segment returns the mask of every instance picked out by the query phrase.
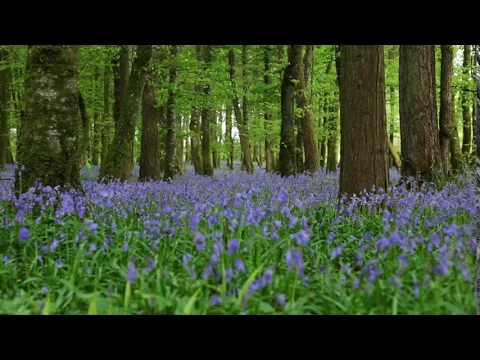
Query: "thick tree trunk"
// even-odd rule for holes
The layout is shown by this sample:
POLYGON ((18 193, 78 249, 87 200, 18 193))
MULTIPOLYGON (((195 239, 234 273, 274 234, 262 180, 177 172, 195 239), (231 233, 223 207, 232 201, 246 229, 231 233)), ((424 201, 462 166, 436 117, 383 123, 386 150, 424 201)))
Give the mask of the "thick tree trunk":
POLYGON ((184 156, 184 137, 182 133, 183 131, 183 125, 182 127, 183 121, 182 122, 183 117, 179 114, 177 113, 175 118, 176 132, 176 146, 177 162, 178 162, 177 166, 179 171, 182 172, 184 171, 184 165, 185 161, 184 156))
POLYGON ((9 50, 4 46, 0 46, 0 169, 4 168, 7 161, 9 150, 9 137, 8 114, 8 110, 10 97, 10 83, 12 76, 9 61, 9 50))
POLYGON ((419 176, 424 180, 430 181, 434 179, 435 173, 444 171, 440 151, 437 112, 435 80, 435 45, 400 45, 399 95, 400 99, 400 120, 402 167, 402 176, 419 176))
MULTIPOLYGON (((190 143, 191 141, 191 155, 192 161, 196 175, 204 175, 202 154, 201 151, 201 126, 200 124, 201 110, 198 106, 193 109, 190 119, 189 127, 191 132, 190 143)), ((196 45, 197 62, 198 60, 199 64, 202 60, 202 50, 201 45, 196 45)), ((200 84, 196 83, 195 86, 195 93, 199 96, 201 96, 202 88, 200 84)))
POLYGON ((385 90, 384 55, 384 45, 340 45, 341 56, 340 69, 341 80, 340 85, 341 138, 340 185, 340 197, 345 194, 349 197, 364 190, 371 191, 373 187, 386 190, 389 184, 385 90))
POLYGON ((92 154, 92 165, 99 165, 99 160, 100 148, 99 150, 100 142, 100 127, 99 122, 99 113, 98 109, 96 105, 98 82, 98 66, 95 66, 93 79, 94 85, 94 102, 93 129, 94 135, 93 133, 92 154))
POLYGON ((105 161, 108 151, 109 146, 110 130, 110 82, 111 70, 109 66, 105 66, 104 71, 104 99, 103 106, 104 104, 103 113, 103 124, 101 132, 101 141, 102 145, 101 154, 101 164, 103 165, 105 161))
POLYGON ((230 79, 233 90, 233 108, 237 127, 239 132, 240 142, 242 153, 242 163, 245 167, 248 173, 253 173, 253 163, 251 160, 251 156, 248 131, 248 104, 247 105, 247 109, 243 108, 243 115, 239 103, 239 98, 237 94, 236 76, 235 61, 235 53, 233 48, 231 48, 228 55, 229 63, 229 67, 230 79), (245 124, 245 119, 247 123, 245 124))
MULTIPOLYGON (((469 155, 471 151, 472 137, 472 120, 470 111, 469 98, 470 94, 466 89, 462 91, 461 98, 462 114, 463 122, 463 133, 462 150, 462 154, 469 155)), ((471 45, 464 45, 463 67, 462 71, 465 81, 469 75, 470 71, 471 61, 471 45)), ((452 162, 454 161, 452 158, 452 162)), ((467 87, 466 85, 463 86, 467 87)))
POLYGON ((100 170, 100 179, 104 178, 108 181, 115 179, 119 179, 123 181, 129 180, 123 171, 126 163, 130 157, 130 148, 125 145, 133 142, 136 124, 138 117, 147 70, 152 56, 152 45, 139 45, 137 51, 136 57, 133 64, 131 73, 127 88, 127 93, 125 107, 121 112, 121 116, 116 129, 114 138, 106 159, 105 163, 100 170))
POLYGON ((156 90, 154 86, 146 82, 142 96, 142 127, 141 148, 139 177, 139 181, 159 180, 161 178, 160 173, 160 146, 159 125, 161 108, 157 107, 156 90))
POLYGON ((316 143, 316 138, 312 112, 310 108, 310 100, 308 94, 311 88, 313 65, 313 61, 314 45, 307 45, 303 65, 303 71, 300 71, 299 92, 297 96, 297 104, 299 108, 303 110, 303 114, 300 120, 302 132, 304 149, 305 149, 305 170, 308 170, 312 174, 316 172, 319 166, 319 155, 316 143))
POLYGON ((83 139, 79 103, 77 57, 77 46, 63 45, 29 45, 25 78, 25 112, 18 144, 18 163, 25 166, 25 170, 16 174, 16 189, 21 192, 26 191, 33 186, 37 179, 45 186, 54 186, 81 188, 80 165, 83 139))
POLYGON ((445 173, 449 174, 450 153, 453 172, 457 172, 461 171, 462 165, 462 156, 459 145, 458 135, 456 130, 454 112, 454 95, 452 91, 453 63, 453 49, 452 45, 441 45, 441 87, 440 122, 439 120, 440 127, 439 138, 441 155, 445 173))
POLYGON ((116 57, 112 59, 112 68, 114 76, 114 95, 113 116, 115 127, 116 127, 118 123, 120 118, 121 112, 124 108, 125 104, 127 87, 130 73, 129 68, 130 47, 127 45, 121 45, 120 48, 118 58, 116 57))
POLYGON ((294 122, 294 97, 295 83, 299 81, 300 67, 302 59, 302 45, 290 45, 288 57, 289 59, 289 63, 285 70, 281 90, 281 110, 282 116, 281 129, 280 152, 279 164, 280 174, 284 177, 294 175, 296 174, 295 157, 295 145, 294 122))
POLYGON ((250 120, 250 116, 248 102, 247 98, 249 90, 248 81, 249 72, 248 71, 248 45, 243 45, 242 50, 243 79, 243 91, 242 112, 243 116, 242 131, 247 143, 248 143, 249 151, 244 154, 244 158, 246 170, 249 174, 252 174, 254 170, 252 153, 251 153, 249 133, 250 120))
POLYGON ((179 45, 170 45, 170 58, 169 85, 167 105, 167 109, 166 126, 167 134, 166 151, 165 162, 164 179, 165 181, 173 179, 178 170, 177 165, 175 119, 175 106, 176 98, 175 89, 177 85, 178 71, 176 63, 179 49, 179 45))
MULTIPOLYGON (((204 175, 210 176, 214 176, 214 170, 212 164, 211 148, 210 125, 210 119, 212 115, 212 112, 210 108, 210 104, 207 103, 202 109, 202 122, 201 126, 202 130, 202 155, 203 167, 204 175)), ((204 70, 208 71, 212 64, 213 60, 213 45, 205 45, 203 49, 204 51, 203 57, 204 63, 204 70)), ((211 86, 209 83, 203 86, 203 92, 207 100, 210 96, 211 90, 211 86)))
POLYGON ((295 116, 295 128, 297 132, 296 136, 295 145, 295 156, 296 174, 300 174, 304 172, 304 150, 303 137, 303 133, 301 125, 301 120, 299 116, 295 116))

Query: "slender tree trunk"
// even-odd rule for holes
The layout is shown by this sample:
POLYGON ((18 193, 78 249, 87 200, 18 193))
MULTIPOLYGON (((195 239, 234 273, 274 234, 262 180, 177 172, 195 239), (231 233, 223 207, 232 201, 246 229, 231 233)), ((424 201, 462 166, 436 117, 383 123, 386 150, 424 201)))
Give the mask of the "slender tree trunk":
POLYGON ((226 107, 226 143, 228 154, 227 160, 227 164, 230 170, 233 170, 234 152, 234 146, 232 132, 233 123, 232 122, 232 106, 227 104, 226 107))
POLYGON ((130 149, 125 145, 133 141, 141 103, 143 89, 145 84, 146 72, 152 56, 152 45, 138 45, 137 52, 132 68, 132 72, 128 83, 126 100, 124 109, 121 111, 121 115, 116 130, 112 145, 107 155, 105 163, 100 169, 100 179, 104 178, 108 181, 115 179, 119 179, 123 181, 129 180, 123 171, 126 162, 129 161, 130 153, 130 149))
MULTIPOLYGON (((202 109, 202 122, 201 126, 202 130, 202 155, 203 167, 204 175, 210 176, 214 176, 214 170, 212 165, 211 146, 210 128, 211 114, 212 112, 210 108, 211 105, 208 102, 202 109)), ((204 62, 204 70, 207 71, 211 67, 213 60, 213 45, 205 45, 203 49, 204 50, 204 54, 203 58, 204 62)), ((203 92, 206 98, 210 99, 211 87, 210 83, 203 86, 203 92)))
POLYGON ((233 108, 237 126, 239 132, 240 142, 242 153, 242 163, 245 167, 248 173, 253 173, 253 164, 251 160, 250 146, 249 142, 248 127, 248 103, 247 108, 243 107, 243 115, 239 103, 239 98, 237 94, 236 76, 235 61, 235 53, 233 48, 231 48, 228 55, 229 61, 229 65, 230 79, 234 94, 233 99, 233 108), (245 125, 245 119, 247 122, 245 125))
POLYGON ((459 143, 455 125, 454 112, 454 95, 452 91, 453 63, 453 49, 452 45, 441 45, 441 92, 440 97, 441 101, 440 108, 440 130, 439 134, 440 148, 445 174, 449 174, 450 152, 452 157, 452 167, 454 172, 457 172, 461 170, 461 153, 460 148, 456 149, 459 143))
POLYGON ((304 150, 303 137, 303 133, 301 125, 301 120, 299 116, 295 116, 295 121, 294 119, 295 125, 296 131, 297 131, 295 143, 295 156, 296 174, 300 174, 304 172, 304 150))
POLYGON ((25 169, 21 175, 17 172, 16 177, 16 189, 21 192, 27 191, 38 179, 44 186, 81 188, 80 167, 83 138, 79 104, 77 57, 78 46, 62 45, 29 45, 28 49, 25 79, 25 114, 22 123, 21 137, 18 142, 18 160, 20 165, 24 165, 25 169))
POLYGON ((279 161, 280 173, 283 177, 294 175, 296 174, 295 159, 295 145, 294 122, 294 97, 295 83, 299 80, 300 66, 302 59, 302 45, 290 45, 288 57, 289 59, 289 63, 285 70, 284 76, 281 89, 281 111, 282 115, 280 149, 280 157, 279 161))
POLYGON ((301 118, 301 124, 303 139, 303 143, 305 150, 305 170, 308 170, 312 174, 316 172, 319 166, 319 155, 316 143, 316 138, 312 112, 310 108, 310 101, 308 94, 311 88, 313 61, 314 45, 307 45, 303 65, 303 71, 300 71, 299 92, 297 96, 297 104, 299 108, 303 110, 303 114, 301 118))
POLYGON ((93 128, 94 136, 93 134, 92 155, 92 165, 98 165, 99 163, 100 130, 99 119, 99 114, 97 104, 97 100, 98 92, 97 94, 98 84, 98 66, 95 66, 93 79, 94 85, 94 109, 93 122, 94 120, 93 128))
MULTIPOLYGON (((394 86, 390 86, 389 89, 389 101, 390 109, 389 130, 389 141, 392 145, 393 147, 394 139, 394 131, 395 109, 395 95, 396 91, 394 86)), ((391 153, 389 158, 390 162, 389 165, 391 168, 394 164, 396 167, 398 163, 392 153, 391 153)))
MULTIPOLYGON (((461 100, 463 123, 463 132, 462 153, 468 155, 469 155, 471 151, 472 137, 472 120, 470 111, 469 98, 469 91, 463 90, 461 96, 461 100)), ((462 72, 464 77, 464 84, 467 78, 470 74, 471 58, 471 45, 464 45, 464 49, 463 66, 462 72)), ((458 159, 454 160, 458 162, 458 159)), ((452 162, 454 161, 452 158, 452 162)), ((466 85, 463 86, 467 87, 466 85)))
POLYGON ((177 158, 176 149, 175 113, 175 108, 176 96, 175 89, 177 85, 178 71, 176 62, 179 50, 179 45, 170 45, 170 57, 171 59, 169 75, 169 85, 167 105, 167 110, 166 125, 167 135, 164 178, 165 181, 173 179, 178 170, 176 164, 176 156, 177 158))
POLYGON ((388 138, 388 146, 390 155, 393 160, 393 164, 399 169, 400 169, 402 165, 401 160, 393 143, 391 140, 391 138, 388 138))
POLYGON ((341 80, 340 85, 341 138, 340 185, 340 196, 347 194, 348 198, 365 190, 370 191, 374 188, 387 190, 389 182, 387 139, 387 131, 385 93, 384 50, 383 45, 340 45, 341 56, 340 67, 341 80))
POLYGON ((402 176, 415 176, 419 174, 422 179, 429 181, 434 179, 434 175, 439 171, 443 172, 443 167, 440 149, 439 140, 435 83, 435 45, 400 45, 399 95, 400 99, 400 120, 402 167, 402 176))
POLYGON ((218 169, 219 165, 219 163, 217 163, 218 153, 218 147, 217 126, 218 128, 217 116, 212 116, 213 122, 212 124, 211 122, 211 133, 210 131, 212 142, 212 164, 214 169, 218 169))
POLYGON ((90 127, 90 120, 87 113, 86 106, 84 99, 80 91, 78 94, 79 98, 79 105, 80 113, 82 124, 83 135, 82 136, 83 141, 82 148, 82 157, 81 164, 85 164, 89 157, 90 147, 89 149, 90 127))
MULTIPOLYGON (((265 149, 266 171, 268 173, 274 172, 274 156, 272 150, 272 142, 271 131, 273 116, 269 111, 265 111, 264 116, 265 140, 265 149)), ((271 66, 271 56, 272 48, 268 45, 264 45, 264 81, 266 89, 264 96, 268 98, 272 89, 270 89, 272 81, 270 76, 271 66)))
MULTIPOLYGON (((338 122, 339 112, 338 105, 335 103, 330 106, 330 113, 331 115, 327 121, 329 135, 327 143, 328 148, 327 161, 327 167, 328 171, 333 172, 337 171, 337 153, 338 131, 338 122)), ((341 72, 340 74, 341 59, 338 46, 335 46, 335 61, 336 79, 336 83, 337 89, 339 88, 340 78, 341 72)))
POLYGON ((9 62, 9 50, 4 46, 0 46, 0 169, 4 168, 7 161, 9 151, 9 137, 8 114, 8 110, 10 97, 10 83, 12 76, 9 62))
POLYGON ((184 145, 183 124, 183 117, 179 114, 177 112, 176 117, 176 135, 177 139, 176 144, 176 151, 179 171, 182 172, 184 171, 184 165, 185 161, 184 154, 184 145))
POLYGON ((110 82, 111 70, 109 66, 105 66, 104 71, 104 99, 103 106, 104 104, 103 117, 103 123, 101 137, 102 148, 101 151, 101 161, 102 167, 105 161, 108 151, 109 146, 110 130, 111 125, 110 124, 110 82))
POLYGON ((142 97, 142 128, 141 147, 139 181, 158 180, 161 178, 160 173, 160 146, 159 125, 161 108, 158 107, 156 97, 156 88, 151 84, 146 81, 142 97))
POLYGON ((248 45, 243 45, 242 50, 243 79, 244 84, 243 87, 243 100, 242 104, 243 122, 242 126, 243 130, 243 134, 248 142, 249 150, 247 153, 244 153, 244 158, 246 170, 249 174, 252 174, 254 170, 252 153, 251 152, 250 138, 249 137, 250 115, 247 97, 249 92, 248 79, 249 74, 248 69, 249 64, 248 63, 248 45))

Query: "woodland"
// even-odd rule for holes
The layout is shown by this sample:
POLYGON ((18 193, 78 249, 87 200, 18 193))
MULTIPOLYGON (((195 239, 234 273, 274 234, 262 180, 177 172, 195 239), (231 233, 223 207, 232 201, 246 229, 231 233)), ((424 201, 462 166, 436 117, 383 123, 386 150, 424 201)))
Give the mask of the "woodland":
POLYGON ((476 194, 475 171, 480 153, 477 137, 479 99, 476 78, 480 54, 473 45, 0 45, 0 314, 144 314, 229 315, 374 314, 476 314, 476 194))

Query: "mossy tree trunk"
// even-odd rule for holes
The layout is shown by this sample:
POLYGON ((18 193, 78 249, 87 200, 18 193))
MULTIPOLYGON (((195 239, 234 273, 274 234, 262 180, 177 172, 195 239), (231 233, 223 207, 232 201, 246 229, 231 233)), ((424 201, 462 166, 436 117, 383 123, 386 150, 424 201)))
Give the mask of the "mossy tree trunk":
POLYGON ((78 46, 64 45, 29 45, 28 49, 25 79, 25 111, 18 143, 18 159, 19 165, 24 165, 26 170, 16 174, 16 189, 21 192, 27 191, 38 179, 44 186, 81 188, 80 165, 83 144, 82 123, 80 115, 79 102, 77 58, 78 46))
POLYGON ((281 127, 280 152, 279 164, 280 174, 284 177, 296 174, 295 151, 294 110, 294 98, 295 84, 298 82, 300 70, 300 64, 302 60, 302 45, 289 45, 288 58, 289 62, 284 73, 281 89, 281 112, 282 116, 281 127))
POLYGON ((443 172, 442 156, 440 151, 435 78, 435 45, 400 45, 399 87, 402 170, 402 176, 420 176, 422 180, 431 181, 437 172, 443 172))
POLYGON ((93 128, 92 155, 92 165, 99 165, 100 145, 100 135, 101 137, 100 131, 101 127, 99 123, 99 110, 97 105, 98 87, 98 78, 99 73, 98 66, 95 66, 94 71, 93 81, 94 93, 94 107, 93 124, 93 128))
POLYGON ((166 131, 167 131, 165 164, 164 175, 163 177, 165 181, 173 179, 178 170, 176 148, 176 133, 175 114, 176 94, 176 90, 178 75, 177 62, 177 58, 179 50, 179 45, 170 45, 169 48, 170 53, 168 97, 167 104, 166 131))
POLYGON ((340 100, 341 134, 340 187, 339 196, 346 194, 348 198, 365 190, 370 191, 374 188, 386 190, 389 184, 385 90, 384 53, 384 45, 340 45, 341 60, 340 65, 340 100))
MULTIPOLYGON (((205 102, 202 109, 201 114, 202 152, 202 158, 204 175, 211 176, 215 175, 212 163, 211 146, 210 124, 212 113, 210 101, 211 88, 210 79, 203 87, 203 93, 205 97, 205 102)), ((213 60, 214 45, 204 45, 202 58, 204 63, 204 71, 208 73, 211 67, 213 60)))
POLYGON ((126 145, 133 142, 135 133, 135 129, 138 118, 142 96, 146 76, 152 55, 152 45, 138 45, 137 52, 133 64, 131 73, 127 88, 125 105, 121 113, 112 144, 107 155, 105 163, 101 166, 99 177, 108 181, 119 179, 125 181, 129 180, 124 172, 125 164, 130 158, 130 148, 126 145))
POLYGON ((7 162, 10 149, 9 140, 8 110, 10 97, 10 84, 12 76, 9 61, 9 51, 6 46, 0 45, 0 169, 5 167, 7 162))
POLYGON ((454 95, 452 91, 453 65, 453 49, 452 45, 441 45, 441 64, 440 115, 439 123, 440 127, 439 137, 440 149, 445 173, 448 174, 449 170, 450 156, 451 153, 451 161, 453 173, 461 171, 462 165, 462 156, 460 148, 457 130, 455 125, 454 110, 454 95))
POLYGON ((110 66, 106 65, 104 69, 104 87, 103 116, 102 121, 103 123, 101 131, 101 161, 102 166, 105 161, 108 151, 109 146, 110 130, 110 86, 111 70, 110 66))

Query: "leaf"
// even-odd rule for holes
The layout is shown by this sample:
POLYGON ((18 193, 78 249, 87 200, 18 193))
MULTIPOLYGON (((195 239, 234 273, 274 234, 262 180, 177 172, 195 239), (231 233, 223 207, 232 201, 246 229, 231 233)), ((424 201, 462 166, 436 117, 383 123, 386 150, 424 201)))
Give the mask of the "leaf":
POLYGON ((199 288, 189 300, 186 305, 183 312, 184 312, 185 315, 190 315, 193 308, 193 306, 197 298, 201 291, 199 288))
POLYGON ((275 309, 269 304, 265 302, 261 302, 259 307, 260 313, 266 314, 270 314, 275 313, 275 309))
POLYGON ((91 298, 91 299, 88 311, 88 315, 98 315, 97 302, 97 296, 96 292, 94 292, 91 298))
POLYGON ((243 286, 238 296, 238 306, 241 307, 242 303, 242 298, 246 295, 249 285, 254 282, 255 277, 259 274, 263 267, 264 266, 261 266, 258 268, 252 273, 243 286))

